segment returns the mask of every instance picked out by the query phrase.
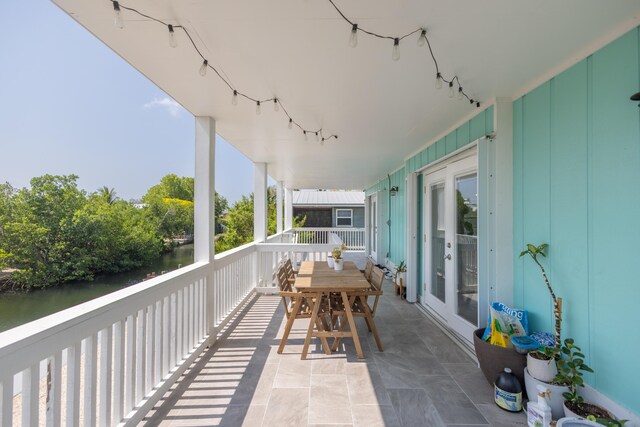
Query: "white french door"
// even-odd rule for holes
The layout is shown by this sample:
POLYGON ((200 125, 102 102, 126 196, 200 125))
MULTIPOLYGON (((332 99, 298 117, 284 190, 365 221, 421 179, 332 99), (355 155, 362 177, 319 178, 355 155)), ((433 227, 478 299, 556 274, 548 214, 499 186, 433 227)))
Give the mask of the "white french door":
POLYGON ((369 223, 370 225, 370 255, 375 261, 377 264, 377 255, 378 233, 378 207, 377 194, 375 194, 370 196, 370 219, 369 223))
POLYGON ((449 327, 468 340, 472 341, 473 332, 478 326, 478 232, 477 228, 478 198, 477 159, 476 150, 473 149, 424 173, 424 196, 423 225, 424 235, 423 284, 424 288, 422 302, 433 310, 447 323, 449 327))

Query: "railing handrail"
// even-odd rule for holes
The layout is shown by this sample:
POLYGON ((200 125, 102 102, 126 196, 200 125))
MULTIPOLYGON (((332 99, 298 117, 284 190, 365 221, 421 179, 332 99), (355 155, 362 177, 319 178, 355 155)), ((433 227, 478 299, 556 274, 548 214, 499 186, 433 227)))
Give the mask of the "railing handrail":
POLYGON ((258 252, 287 252, 291 251, 296 252, 331 252, 336 245, 334 244, 315 244, 293 243, 257 243, 256 246, 258 252))
POLYGON ((343 227, 297 227, 290 229, 293 231, 365 231, 365 227, 351 227, 345 226, 343 227))
POLYGON ((10 372, 18 372, 52 354, 53 348, 64 349, 78 340, 78 336, 74 331, 80 327, 83 336, 88 336, 101 330, 107 325, 112 324, 131 313, 131 306, 156 300, 159 295, 172 293, 173 289, 182 286, 184 282, 197 277, 210 266, 208 262, 198 262, 157 277, 69 308, 0 333, 0 358, 3 362, 3 368, 10 372), (28 347, 33 347, 33 351, 24 351, 28 347))

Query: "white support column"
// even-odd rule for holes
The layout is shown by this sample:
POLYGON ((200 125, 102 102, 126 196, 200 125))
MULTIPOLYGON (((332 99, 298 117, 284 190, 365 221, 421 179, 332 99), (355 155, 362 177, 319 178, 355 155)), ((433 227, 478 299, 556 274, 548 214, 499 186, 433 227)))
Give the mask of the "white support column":
POLYGON ((284 229, 287 230, 293 228, 293 209, 292 205, 293 191, 289 188, 285 188, 285 197, 284 199, 285 203, 284 216, 285 220, 284 229))
POLYGON ((369 257, 371 250, 371 244, 370 240, 371 232, 370 227, 371 229, 370 212, 371 207, 370 204, 370 196, 365 194, 364 213, 364 222, 365 234, 364 238, 365 248, 365 257, 369 257))
POLYGON ((267 163, 254 163, 254 241, 259 242, 264 242, 267 238, 267 163))
POLYGON ((417 243, 417 188, 417 175, 413 172, 407 175, 406 182, 406 204, 405 208, 406 218, 406 255, 407 271, 405 275, 407 283, 406 296, 408 302, 416 302, 417 298, 417 288, 419 281, 417 276, 418 270, 417 243))
POLYGON ((276 187, 276 211, 277 225, 276 232, 279 234, 283 232, 283 185, 282 181, 278 181, 276 187))
POLYGON ((215 203, 214 199, 215 191, 215 120, 210 117, 196 117, 195 124, 195 163, 194 186, 194 262, 206 261, 210 265, 206 279, 206 288, 205 301, 207 329, 209 336, 209 346, 214 344, 216 337, 212 332, 215 326, 213 293, 214 289, 214 242, 215 226, 214 222, 215 214, 215 203))
POLYGON ((215 231, 214 220, 215 213, 214 208, 215 176, 214 172, 215 166, 215 120, 210 117, 196 117, 195 142, 194 214, 194 258, 195 262, 205 261, 212 262, 214 258, 214 235, 215 231))

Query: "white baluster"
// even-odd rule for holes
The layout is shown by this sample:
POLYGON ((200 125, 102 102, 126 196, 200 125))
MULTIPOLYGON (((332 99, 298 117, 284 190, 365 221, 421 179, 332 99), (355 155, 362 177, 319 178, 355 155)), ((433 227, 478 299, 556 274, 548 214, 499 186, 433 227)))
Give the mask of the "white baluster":
POLYGON ((112 360, 113 338, 112 327, 108 327, 100 332, 100 365, 99 374, 100 378, 99 407, 99 426, 107 426, 111 425, 111 412, 112 390, 112 381, 111 381, 113 366, 112 360))
POLYGON ((85 338, 84 357, 84 370, 83 393, 84 404, 83 419, 83 424, 87 426, 94 426, 96 422, 97 372, 97 333, 85 338))
POLYGON ((13 374, 9 374, 8 376, 1 379, 0 382, 0 425, 7 427, 11 427, 13 419, 13 396, 14 378, 13 374))
POLYGON ((145 343, 146 339, 145 335, 146 331, 146 314, 144 309, 142 309, 137 312, 136 320, 137 336, 135 348, 136 358, 136 372, 135 385, 136 383, 135 403, 141 401, 145 395, 145 380, 146 366, 145 343))
POLYGON ((136 357, 135 350, 136 338, 135 315, 128 315, 126 321, 125 361, 125 368, 126 372, 125 379, 125 400, 124 411, 126 417, 135 406, 135 397, 136 357))
POLYGON ((118 423, 124 418, 124 377, 125 371, 124 367, 125 359, 125 330, 124 321, 121 320, 114 324, 114 356, 113 367, 114 371, 113 388, 113 423, 118 423))
POLYGON ((39 409, 38 405, 39 401, 39 363, 35 363, 23 371, 22 376, 22 426, 35 426, 39 424, 39 409))

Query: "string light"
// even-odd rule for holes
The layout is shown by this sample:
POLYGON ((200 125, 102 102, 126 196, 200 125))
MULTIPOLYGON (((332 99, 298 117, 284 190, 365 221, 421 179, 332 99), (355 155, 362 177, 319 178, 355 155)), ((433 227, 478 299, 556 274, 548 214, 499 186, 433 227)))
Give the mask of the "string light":
MULTIPOLYGON (((439 65, 432 48, 431 44, 427 35, 427 30, 423 28, 419 28, 399 37, 381 34, 361 28, 345 15, 339 7, 335 4, 334 0, 327 0, 334 8, 337 12, 347 23, 351 25, 351 29, 349 45, 353 47, 357 44, 357 33, 361 32, 373 37, 381 39, 389 39, 393 41, 393 46, 392 59, 397 61, 400 57, 399 46, 399 42, 405 38, 413 35, 419 33, 417 41, 417 45, 421 47, 426 44, 428 48, 428 52, 434 64, 438 78, 436 83, 439 90, 442 86, 442 82, 450 84, 450 89, 452 83, 457 82, 459 90, 458 94, 460 99, 466 98, 471 102, 471 98, 462 90, 459 77, 455 75, 450 79, 445 78, 439 69, 439 65)), ((479 109, 479 102, 476 102, 476 105, 479 109)))
POLYGON ((315 132, 315 139, 317 143, 319 141, 319 137, 318 132, 315 132))
POLYGON ((305 129, 303 132, 304 136, 304 140, 307 141, 308 141, 307 131, 305 129))
POLYGON ((352 27, 351 34, 350 32, 349 45, 350 47, 354 48, 357 46, 358 42, 358 33, 357 35, 358 29, 358 25, 353 23, 352 27))
POLYGON ((453 86, 453 82, 449 82, 449 98, 453 98, 455 95, 454 87, 453 86))
POLYGON ((208 62, 205 58, 199 70, 199 74, 204 77, 207 74, 208 62))
POLYGON ((394 41, 394 43, 392 51, 392 58, 394 61, 398 61, 400 59, 399 42, 399 38, 395 38, 394 41))
POLYGON ((421 33, 417 41, 417 45, 420 47, 422 47, 425 45, 426 41, 426 30, 424 29, 422 29, 421 33))
POLYGON ((173 25, 169 24, 168 26, 169 36, 169 43, 170 47, 175 48, 177 47, 177 41, 176 39, 174 30, 173 25))
POLYGON ((122 19, 120 6, 118 1, 113 1, 114 19, 114 24, 117 28, 122 29, 124 28, 123 20, 122 19))
POLYGON ((275 97, 267 99, 257 99, 246 94, 234 88, 228 80, 214 67, 205 58, 187 29, 180 25, 175 25, 169 24, 133 8, 122 5, 119 1, 113 0, 107 0, 112 3, 114 12, 115 26, 123 29, 122 10, 134 13, 144 18, 162 25, 168 29, 170 46, 177 47, 176 29, 181 29, 185 34, 194 50, 203 61, 199 69, 200 76, 206 76, 208 69, 212 69, 215 74, 232 92, 232 105, 238 105, 238 98, 242 97, 248 100, 256 103, 256 113, 261 114, 261 103, 272 101, 274 104, 274 111, 279 112, 281 108, 288 119, 288 128, 292 129, 294 125, 303 131, 305 141, 308 140, 307 132, 315 133, 326 140, 333 138, 337 140, 338 136, 334 134, 325 137, 322 128, 316 131, 308 130, 295 121, 279 99, 275 97))

